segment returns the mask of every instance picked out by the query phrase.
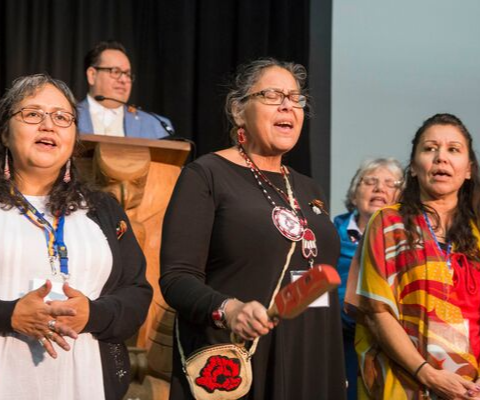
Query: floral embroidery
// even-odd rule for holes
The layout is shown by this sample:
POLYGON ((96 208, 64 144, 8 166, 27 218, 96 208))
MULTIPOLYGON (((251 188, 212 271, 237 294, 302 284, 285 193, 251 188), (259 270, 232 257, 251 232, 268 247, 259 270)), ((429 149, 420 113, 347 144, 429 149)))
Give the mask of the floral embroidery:
POLYGON ((200 377, 196 378, 195 383, 203 388, 210 393, 212 393, 216 390, 220 390, 229 392, 238 388, 242 381, 240 374, 240 361, 236 358, 230 358, 223 356, 213 356, 208 359, 206 364, 200 372, 200 377))
POLYGON ((121 383, 126 376, 129 380, 129 372, 124 362, 122 355, 122 346, 119 344, 114 344, 110 343, 108 344, 110 355, 113 358, 116 369, 116 376, 121 383))

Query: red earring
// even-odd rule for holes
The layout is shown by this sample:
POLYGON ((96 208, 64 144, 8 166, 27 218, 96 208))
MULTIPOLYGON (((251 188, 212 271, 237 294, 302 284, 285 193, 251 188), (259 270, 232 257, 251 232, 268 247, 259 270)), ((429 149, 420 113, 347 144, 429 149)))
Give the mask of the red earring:
POLYGON ((239 144, 242 144, 246 143, 247 139, 246 140, 245 129, 240 127, 237 130, 237 140, 239 144))
POLYGON ((64 173, 63 182, 65 183, 69 183, 71 180, 71 161, 69 158, 66 164, 65 175, 64 173))
POLYGON ((6 180, 10 180, 11 176, 11 174, 9 164, 8 149, 6 149, 5 154, 4 174, 4 179, 6 180))

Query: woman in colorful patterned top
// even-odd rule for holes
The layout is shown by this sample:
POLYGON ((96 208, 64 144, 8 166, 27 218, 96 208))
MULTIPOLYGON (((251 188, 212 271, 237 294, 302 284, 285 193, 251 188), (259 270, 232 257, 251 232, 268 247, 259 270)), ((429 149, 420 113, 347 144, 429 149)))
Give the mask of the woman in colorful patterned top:
POLYGON ((425 121, 415 135, 406 180, 406 187, 398 205, 382 209, 371 219, 364 236, 357 290, 359 313, 356 335, 356 345, 363 381, 359 386, 359 399, 468 399, 480 396, 480 387, 478 381, 480 346, 480 253, 479 245, 480 201, 480 183, 478 162, 472 146, 472 137, 458 117, 448 114, 437 114, 425 121))

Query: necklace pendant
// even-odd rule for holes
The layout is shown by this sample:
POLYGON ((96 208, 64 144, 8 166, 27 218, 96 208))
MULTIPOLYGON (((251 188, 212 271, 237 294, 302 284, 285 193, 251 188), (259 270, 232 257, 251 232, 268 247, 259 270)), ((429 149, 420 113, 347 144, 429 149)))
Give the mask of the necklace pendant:
POLYGON ((290 240, 295 241, 299 241, 303 239, 305 230, 298 216, 292 211, 283 207, 277 206, 272 210, 272 219, 275 226, 283 236, 290 240))
POLYGON ((307 228, 304 232, 302 239, 302 254, 304 258, 308 259, 312 259, 316 257, 318 253, 316 242, 316 237, 314 233, 311 229, 307 228))

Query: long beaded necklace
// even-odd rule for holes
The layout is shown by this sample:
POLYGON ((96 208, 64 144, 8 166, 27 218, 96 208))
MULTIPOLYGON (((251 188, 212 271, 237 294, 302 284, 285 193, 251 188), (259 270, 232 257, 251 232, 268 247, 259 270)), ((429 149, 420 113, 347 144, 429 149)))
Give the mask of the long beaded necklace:
POLYGON ((238 151, 245 161, 247 166, 252 173, 266 199, 273 205, 272 216, 272 220, 274 225, 281 234, 286 238, 292 241, 302 241, 302 254, 304 258, 308 260, 310 266, 314 264, 314 259, 318 253, 315 234, 312 230, 308 228, 308 222, 301 209, 299 202, 295 197, 291 186, 285 166, 281 165, 280 170, 286 186, 287 193, 273 184, 268 178, 256 165, 247 154, 242 146, 238 144, 238 151), (277 194, 291 209, 277 205, 266 189, 264 183, 271 187, 277 194))

